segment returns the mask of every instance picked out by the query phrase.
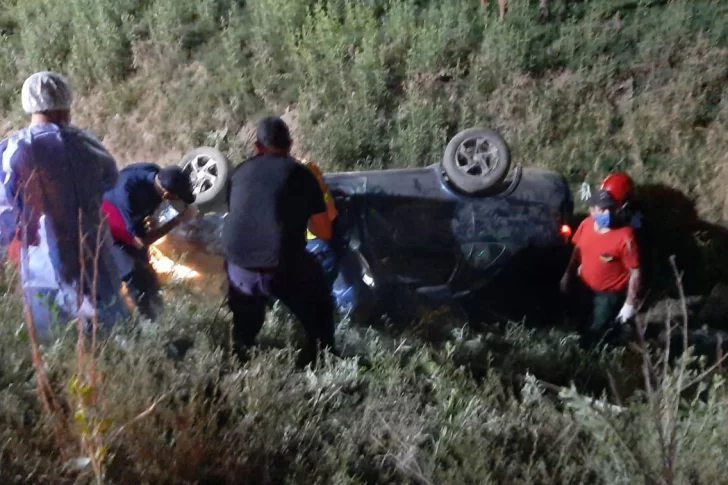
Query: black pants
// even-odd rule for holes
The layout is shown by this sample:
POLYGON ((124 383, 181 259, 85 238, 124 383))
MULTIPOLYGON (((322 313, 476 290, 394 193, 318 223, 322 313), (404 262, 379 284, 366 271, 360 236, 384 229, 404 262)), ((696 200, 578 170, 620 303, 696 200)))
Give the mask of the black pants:
POLYGON ((161 297, 159 281, 155 271, 151 265, 148 252, 117 243, 113 246, 114 258, 120 270, 130 296, 134 301, 140 314, 144 317, 153 321, 157 319, 162 309, 163 302, 161 297))
POLYGON ((323 269, 315 257, 307 253, 302 253, 286 264, 280 267, 262 270, 241 268, 226 262, 226 268, 228 279, 228 305, 233 314, 233 344, 235 352, 240 356, 242 350, 253 345, 264 323, 266 306, 270 299, 280 300, 299 319, 306 333, 307 343, 300 360, 303 365, 315 361, 319 345, 334 350, 334 305, 330 287, 327 283, 323 269))
POLYGON ((579 322, 584 344, 588 347, 594 346, 601 340, 613 344, 617 342, 621 325, 618 325, 616 319, 626 299, 626 291, 608 292, 599 292, 591 289, 579 279, 579 283, 573 296, 575 304, 573 310, 579 322))

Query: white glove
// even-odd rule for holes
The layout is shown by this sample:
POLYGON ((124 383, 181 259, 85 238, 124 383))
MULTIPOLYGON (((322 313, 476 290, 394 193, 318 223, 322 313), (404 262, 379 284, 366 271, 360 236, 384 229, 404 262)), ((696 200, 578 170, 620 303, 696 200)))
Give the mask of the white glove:
POLYGON ((617 321, 621 323, 625 323, 631 319, 636 315, 636 311, 633 305, 625 303, 621 309, 617 317, 617 321))

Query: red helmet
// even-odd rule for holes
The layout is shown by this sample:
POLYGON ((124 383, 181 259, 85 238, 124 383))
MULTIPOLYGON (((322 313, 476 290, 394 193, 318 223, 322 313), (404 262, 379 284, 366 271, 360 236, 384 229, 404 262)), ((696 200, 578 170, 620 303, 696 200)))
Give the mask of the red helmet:
POLYGON ((630 200, 634 187, 631 179, 625 172, 617 172, 608 175, 602 183, 600 189, 609 192, 620 207, 630 200))

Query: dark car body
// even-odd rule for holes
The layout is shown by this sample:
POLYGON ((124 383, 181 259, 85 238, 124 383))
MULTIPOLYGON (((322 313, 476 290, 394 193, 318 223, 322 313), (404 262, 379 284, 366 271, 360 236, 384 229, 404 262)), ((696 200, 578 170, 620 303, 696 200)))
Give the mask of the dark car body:
MULTIPOLYGON (((564 235, 564 225, 569 223, 573 213, 573 198, 564 176, 550 170, 517 167, 506 180, 487 195, 471 196, 452 189, 438 164, 422 168, 335 173, 324 176, 340 212, 335 224, 336 237, 327 252, 321 241, 309 241, 309 249, 324 259, 335 257, 338 267, 333 286, 333 293, 339 310, 364 320, 390 314, 413 316, 423 308, 459 301, 486 308, 496 308, 504 300, 503 292, 538 291, 548 301, 558 296, 558 278, 563 270, 569 247, 564 235)), ((176 228, 167 237, 167 244, 187 248, 194 247, 212 254, 222 255, 220 236, 224 218, 224 213, 211 213, 176 228)))

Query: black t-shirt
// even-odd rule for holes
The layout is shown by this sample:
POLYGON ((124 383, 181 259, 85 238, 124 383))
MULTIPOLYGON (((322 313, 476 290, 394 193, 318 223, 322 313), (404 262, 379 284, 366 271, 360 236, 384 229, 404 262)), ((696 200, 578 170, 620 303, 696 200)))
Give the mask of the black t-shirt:
POLYGON ((305 167, 290 157, 268 154, 263 154, 251 158, 235 168, 228 183, 228 210, 223 229, 223 243, 227 260, 240 267, 257 268, 277 267, 305 252, 307 222, 312 215, 326 211, 323 193, 315 176, 305 167))

